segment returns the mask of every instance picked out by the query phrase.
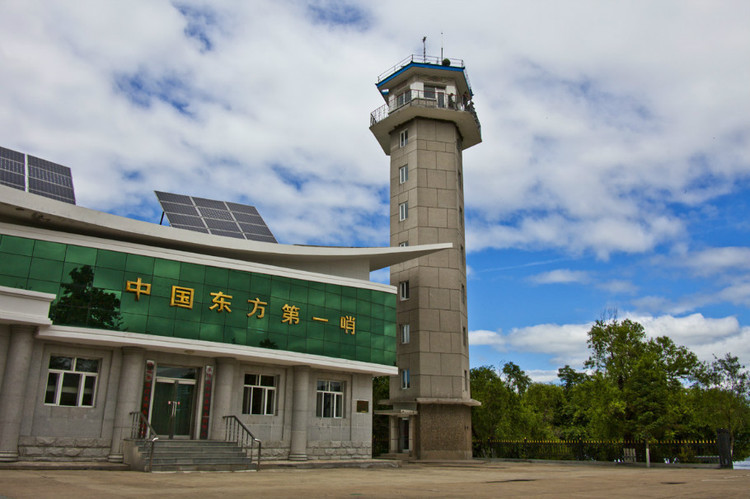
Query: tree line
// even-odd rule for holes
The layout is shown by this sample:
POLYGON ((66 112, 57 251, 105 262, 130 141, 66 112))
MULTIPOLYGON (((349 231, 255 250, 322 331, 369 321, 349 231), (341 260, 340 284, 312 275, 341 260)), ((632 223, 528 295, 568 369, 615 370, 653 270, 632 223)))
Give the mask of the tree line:
POLYGON ((713 440, 719 427, 730 431, 735 461, 750 457, 750 374, 737 358, 729 353, 710 362, 702 362, 686 347, 677 345, 667 336, 648 338, 642 325, 634 321, 613 319, 597 320, 588 333, 589 356, 581 372, 566 365, 558 370, 558 383, 535 383, 516 363, 508 362, 498 369, 488 365, 471 369, 471 394, 483 405, 472 409, 472 431, 475 440, 499 439, 572 440, 713 440))

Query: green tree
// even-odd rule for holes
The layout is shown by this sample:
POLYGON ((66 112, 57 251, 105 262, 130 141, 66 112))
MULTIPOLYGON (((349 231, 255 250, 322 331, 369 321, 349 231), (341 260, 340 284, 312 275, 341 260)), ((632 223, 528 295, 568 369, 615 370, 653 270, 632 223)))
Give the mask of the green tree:
POLYGON ((634 321, 613 319, 608 321, 598 320, 588 333, 588 345, 592 353, 584 366, 594 371, 593 381, 596 386, 591 399, 594 411, 590 417, 597 431, 607 433, 607 437, 620 437, 625 439, 660 438, 673 436, 682 425, 679 399, 685 396, 684 384, 696 378, 700 364, 695 354, 684 347, 675 345, 668 337, 647 338, 643 326, 634 321))
POLYGON ((700 377, 700 383, 703 388, 702 397, 699 404, 703 421, 711 421, 715 426, 729 430, 735 455, 745 457, 750 453, 750 408, 750 374, 739 361, 738 357, 728 353, 722 358, 715 358, 713 362, 705 365, 700 377), (739 437, 740 445, 736 445, 739 437))

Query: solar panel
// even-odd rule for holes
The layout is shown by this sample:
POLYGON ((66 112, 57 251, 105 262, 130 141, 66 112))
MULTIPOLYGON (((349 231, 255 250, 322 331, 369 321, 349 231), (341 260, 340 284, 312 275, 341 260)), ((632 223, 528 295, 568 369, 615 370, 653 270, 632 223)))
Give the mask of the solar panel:
POLYGON ((277 242, 272 233, 255 207, 236 203, 155 191, 157 197, 169 222, 172 227, 179 228, 228 237, 265 242, 277 242))
POLYGON ((0 147, 0 183, 12 187, 50 198, 70 203, 75 205, 75 197, 72 178, 71 169, 67 167, 37 157, 0 147))

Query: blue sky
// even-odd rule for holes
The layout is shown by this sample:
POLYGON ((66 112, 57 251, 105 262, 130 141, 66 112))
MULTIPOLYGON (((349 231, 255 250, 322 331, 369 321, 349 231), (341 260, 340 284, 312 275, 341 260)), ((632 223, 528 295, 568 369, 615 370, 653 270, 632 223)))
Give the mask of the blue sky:
MULTIPOLYGON (((586 330, 609 310, 642 322, 650 335, 668 335, 708 360, 729 351, 750 365, 750 19, 747 1, 502 1, 450 2, 278 1, 193 1, 67 2, 6 0, 0 6, 0 145, 71 166, 79 205, 158 223, 160 214, 154 189, 255 204, 281 243, 380 247, 388 244, 388 162, 368 128, 370 112, 383 104, 374 84, 377 76, 411 53, 422 53, 425 35, 427 53, 465 60, 482 126, 483 142, 464 153, 471 365, 516 363, 538 380, 551 380, 565 363, 579 368, 586 357, 586 330)), ((387 272, 376 272, 372 279, 387 281, 387 272)))

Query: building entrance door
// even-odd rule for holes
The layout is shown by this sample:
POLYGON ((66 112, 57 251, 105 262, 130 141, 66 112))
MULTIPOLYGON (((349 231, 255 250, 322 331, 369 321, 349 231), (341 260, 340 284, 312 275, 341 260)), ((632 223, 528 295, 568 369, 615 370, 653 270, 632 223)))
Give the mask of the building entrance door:
POLYGON ((410 452, 410 431, 409 433, 410 425, 410 418, 401 418, 399 421, 399 452, 410 452))
POLYGON ((150 422, 156 432, 160 435, 168 435, 170 439, 175 438, 190 438, 193 433, 194 412, 196 391, 197 368, 176 367, 168 366, 158 366, 150 413, 150 422))

